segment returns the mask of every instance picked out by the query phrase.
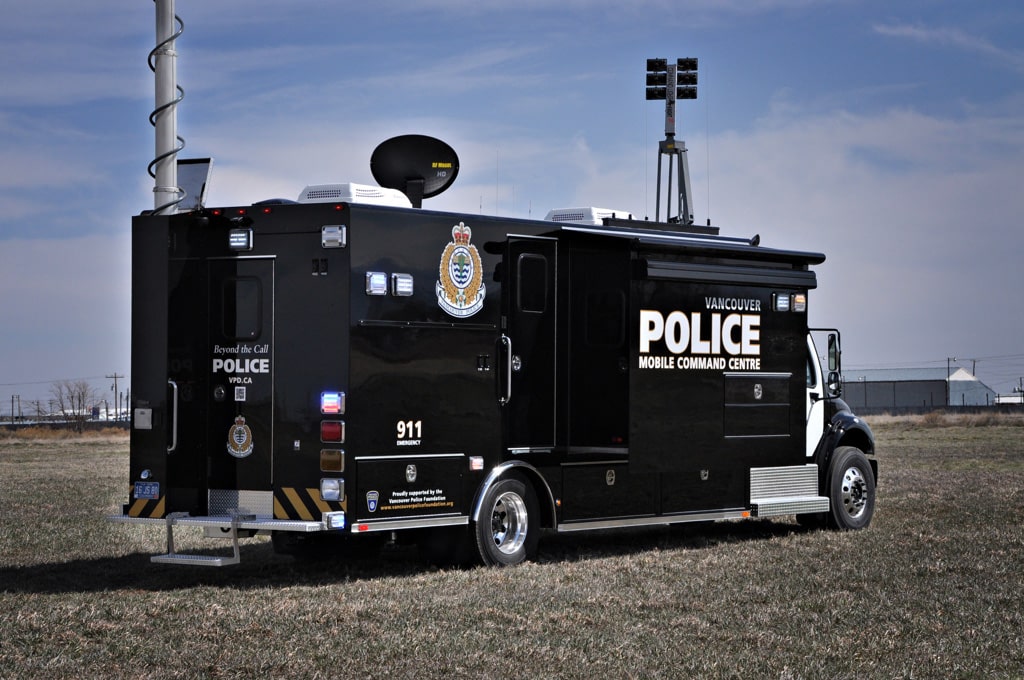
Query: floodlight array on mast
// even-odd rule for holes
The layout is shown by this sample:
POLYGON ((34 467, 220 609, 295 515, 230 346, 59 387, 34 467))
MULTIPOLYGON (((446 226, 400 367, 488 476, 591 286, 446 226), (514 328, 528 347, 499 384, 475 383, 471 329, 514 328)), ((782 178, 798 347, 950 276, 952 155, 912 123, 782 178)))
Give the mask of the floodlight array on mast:
POLYGON ((646 90, 646 100, 665 100, 665 139, 659 142, 656 205, 656 221, 660 221, 660 212, 662 157, 669 156, 666 198, 666 221, 693 225, 693 209, 685 142, 675 140, 676 100, 681 99, 696 99, 698 58, 680 58, 671 63, 665 58, 647 59, 646 90), (676 217, 671 215, 673 172, 671 158, 675 157, 678 170, 676 217))

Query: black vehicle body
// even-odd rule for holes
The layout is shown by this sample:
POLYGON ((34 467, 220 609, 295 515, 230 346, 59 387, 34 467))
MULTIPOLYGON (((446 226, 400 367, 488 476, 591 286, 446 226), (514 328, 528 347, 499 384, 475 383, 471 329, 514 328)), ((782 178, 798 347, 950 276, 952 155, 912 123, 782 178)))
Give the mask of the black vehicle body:
MULTIPOLYGON (((808 335, 807 308, 821 254, 764 248, 751 241, 717 236, 717 230, 619 221, 595 226, 341 203, 253 206, 136 217, 133 222, 132 423, 129 497, 121 521, 164 524, 201 526, 236 538, 253 532, 274 532, 281 548, 300 544, 288 538, 334 535, 346 544, 414 531, 420 541, 477 542, 485 562, 519 561, 535 543, 538 528, 579 529, 788 514, 824 520, 843 500, 833 491, 832 453, 856 448, 858 522, 832 521, 842 529, 865 525, 863 493, 873 499, 876 471, 871 431, 829 390, 808 335), (505 550, 506 529, 523 534, 505 550), (506 509, 518 521, 503 525, 506 509)), ((201 562, 201 558, 176 554, 171 541, 163 561, 201 562)))

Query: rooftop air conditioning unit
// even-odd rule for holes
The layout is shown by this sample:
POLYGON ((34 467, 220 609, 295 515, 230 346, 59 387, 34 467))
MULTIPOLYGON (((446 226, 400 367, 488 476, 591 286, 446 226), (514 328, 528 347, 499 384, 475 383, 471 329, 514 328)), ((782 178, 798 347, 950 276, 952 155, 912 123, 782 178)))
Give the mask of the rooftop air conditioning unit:
POLYGON ((544 219, 550 221, 602 226, 605 218, 610 218, 632 220, 633 216, 630 212, 626 211, 592 207, 579 207, 550 210, 544 219))
POLYGON ((353 183, 311 185, 304 188, 297 199, 299 203, 341 202, 411 208, 412 204, 406 195, 400 190, 353 183))

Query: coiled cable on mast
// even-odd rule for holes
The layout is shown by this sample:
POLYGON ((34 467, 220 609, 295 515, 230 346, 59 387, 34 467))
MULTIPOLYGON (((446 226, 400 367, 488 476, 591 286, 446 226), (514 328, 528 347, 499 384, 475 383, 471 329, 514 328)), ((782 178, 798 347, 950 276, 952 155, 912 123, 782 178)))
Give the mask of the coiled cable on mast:
MULTIPOLYGON (((161 55, 171 57, 176 56, 173 46, 175 40, 184 32, 184 22, 176 13, 172 16, 176 25, 174 32, 168 37, 157 44, 150 52, 147 59, 150 70, 157 75, 156 57, 161 55)), ((157 177, 156 167, 163 161, 171 157, 176 163, 176 155, 185 148, 185 141, 183 137, 177 134, 176 125, 174 133, 177 143, 173 148, 158 154, 148 165, 147 172, 155 181, 157 177)), ((149 119, 152 126, 156 128, 159 117, 166 112, 173 114, 176 107, 184 98, 184 89, 174 81, 174 86, 177 93, 174 98, 157 106, 150 114, 149 119)), ((175 198, 155 208, 153 212, 159 214, 180 204, 186 197, 188 193, 181 187, 176 185, 167 187, 155 186, 154 192, 172 192, 176 194, 175 198)))

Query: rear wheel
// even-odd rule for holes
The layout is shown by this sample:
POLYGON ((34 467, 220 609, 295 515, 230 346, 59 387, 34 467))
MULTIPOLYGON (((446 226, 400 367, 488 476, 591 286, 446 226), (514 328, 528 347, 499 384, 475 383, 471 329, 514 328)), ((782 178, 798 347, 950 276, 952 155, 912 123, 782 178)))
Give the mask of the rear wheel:
POLYGON ((532 488, 518 477, 511 477, 499 481, 489 488, 484 497, 479 520, 474 527, 479 554, 485 565, 506 566, 520 563, 534 556, 539 537, 537 522, 539 506, 532 488))
POLYGON ((828 523, 831 528, 842 530, 852 530, 866 528, 869 524, 873 515, 875 503, 875 482, 873 472, 869 462, 862 451, 854 447, 843 446, 835 449, 829 469, 829 488, 830 510, 828 514, 828 523))

